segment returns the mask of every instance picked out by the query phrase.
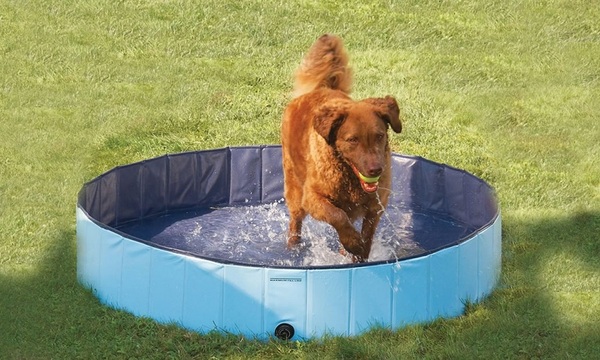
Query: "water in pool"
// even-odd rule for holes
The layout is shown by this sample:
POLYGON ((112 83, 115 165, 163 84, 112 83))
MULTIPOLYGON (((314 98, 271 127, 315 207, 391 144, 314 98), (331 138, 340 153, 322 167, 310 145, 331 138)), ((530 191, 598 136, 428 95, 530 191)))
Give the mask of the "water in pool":
MULTIPOLYGON (((340 265, 351 263, 350 257, 339 254, 340 245, 335 230, 330 225, 315 220, 307 216, 303 226, 303 241, 294 249, 288 250, 286 246, 286 235, 288 223, 287 207, 281 200, 273 203, 250 206, 221 207, 164 215, 122 225, 117 229, 125 233, 152 243, 203 257, 245 264, 278 267, 312 267, 340 265)), ((393 260, 415 256, 435 250, 435 244, 449 244, 439 239, 459 239, 473 230, 453 220, 441 218, 435 214, 421 213, 394 205, 389 205, 382 217, 374 238, 369 262, 393 260)))

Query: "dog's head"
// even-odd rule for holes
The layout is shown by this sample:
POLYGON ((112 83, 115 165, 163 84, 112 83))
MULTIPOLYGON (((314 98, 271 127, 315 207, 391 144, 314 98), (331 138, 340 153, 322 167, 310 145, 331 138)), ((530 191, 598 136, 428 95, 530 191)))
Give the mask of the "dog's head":
POLYGON ((379 178, 383 171, 386 164, 386 155, 389 151, 387 130, 390 126, 396 133, 401 133, 402 127, 399 117, 399 108, 396 101, 393 97, 388 96, 384 98, 372 98, 356 102, 344 99, 337 99, 329 101, 319 108, 317 115, 313 124, 315 129, 327 142, 330 146, 334 147, 353 170, 359 180, 364 191, 371 193, 377 191, 379 178))

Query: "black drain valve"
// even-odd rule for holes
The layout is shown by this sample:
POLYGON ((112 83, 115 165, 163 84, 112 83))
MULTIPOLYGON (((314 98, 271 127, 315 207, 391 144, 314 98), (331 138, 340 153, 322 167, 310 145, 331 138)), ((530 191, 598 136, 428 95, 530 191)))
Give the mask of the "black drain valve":
POLYGON ((293 326, 289 324, 285 323, 282 323, 275 328, 275 336, 280 339, 283 340, 287 340, 291 339, 294 335, 295 331, 293 326))

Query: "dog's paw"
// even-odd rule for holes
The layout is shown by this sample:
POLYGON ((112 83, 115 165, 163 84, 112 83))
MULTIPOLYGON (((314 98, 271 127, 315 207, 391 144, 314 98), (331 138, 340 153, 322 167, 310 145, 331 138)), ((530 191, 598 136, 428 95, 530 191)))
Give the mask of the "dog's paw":
POLYGON ((364 257, 358 256, 348 252, 345 248, 344 249, 343 247, 339 249, 339 252, 342 256, 347 257, 349 256, 351 259, 353 264, 354 263, 362 263, 367 261, 363 258, 364 257))
POLYGON ((292 235, 288 235, 287 244, 288 249, 292 249, 293 248, 298 244, 299 244, 301 240, 301 236, 298 234, 290 234, 292 235))

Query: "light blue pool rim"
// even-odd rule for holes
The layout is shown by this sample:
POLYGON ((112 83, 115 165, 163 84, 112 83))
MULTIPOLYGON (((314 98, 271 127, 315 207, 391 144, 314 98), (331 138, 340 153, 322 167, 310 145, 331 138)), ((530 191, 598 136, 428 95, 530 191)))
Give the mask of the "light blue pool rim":
MULTIPOLYGON (((492 209, 492 217, 479 219, 481 226, 470 235, 450 245, 417 257, 384 262, 332 267, 300 268, 270 267, 221 261, 157 246, 129 237, 113 228, 120 215, 111 214, 111 206, 97 205, 97 198, 107 196, 119 203, 118 189, 123 192, 123 184, 110 177, 97 177, 83 187, 76 211, 78 280, 89 289, 106 305, 165 323, 174 323, 184 328, 202 333, 214 330, 263 339, 270 338, 283 323, 293 329, 292 341, 327 335, 356 336, 376 326, 396 329, 408 325, 462 315, 467 302, 477 303, 490 294, 499 281, 501 265, 501 216, 498 208, 492 209)), ((137 174, 148 172, 150 162, 164 163, 168 174, 174 175, 172 163, 192 157, 196 160, 206 155, 226 158, 223 168, 229 179, 227 201, 231 204, 242 198, 233 193, 239 181, 253 184, 256 180, 238 176, 239 161, 245 164, 260 164, 259 177, 262 182, 268 177, 264 174, 277 174, 277 156, 281 150, 276 146, 230 148, 170 155, 135 164, 140 170, 137 174)), ((401 157, 412 164, 438 167, 444 171, 433 173, 450 178, 459 172, 461 177, 471 177, 487 186, 482 181, 463 171, 414 157, 401 157)), ((256 202, 266 202, 281 196, 281 186, 266 184, 256 202)), ((139 176, 128 186, 150 187, 147 177, 139 176)), ((489 205, 494 192, 490 188, 479 193, 489 205)), ((463 202, 469 206, 478 205, 470 196, 463 202)), ((449 208, 438 201, 428 203, 441 208, 449 208)), ((114 174, 129 167, 120 167, 108 173, 114 174)), ((448 185, 454 192, 462 186, 448 185)), ((139 191, 128 187, 127 192, 139 191)))

